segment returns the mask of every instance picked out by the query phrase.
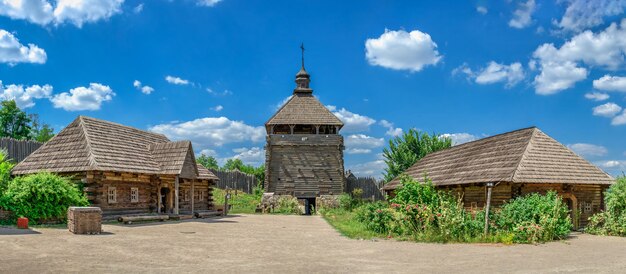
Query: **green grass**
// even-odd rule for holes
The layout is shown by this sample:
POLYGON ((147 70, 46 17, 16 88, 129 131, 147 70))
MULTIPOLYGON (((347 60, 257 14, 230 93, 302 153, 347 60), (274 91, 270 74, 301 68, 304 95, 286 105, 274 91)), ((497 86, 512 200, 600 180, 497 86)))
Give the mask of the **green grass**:
MULTIPOLYGON (((231 199, 229 200, 229 204, 232 205, 231 209, 228 213, 235 214, 254 214, 255 212, 256 206, 260 203, 261 199, 261 195, 248 194, 244 192, 238 191, 236 196, 234 191, 231 189, 231 199)), ((215 188, 213 191, 213 196, 215 206, 224 205, 224 202, 226 191, 222 189, 215 188)))
POLYGON ((326 221, 344 236, 355 239, 361 239, 384 238, 387 236, 385 235, 373 232, 367 229, 365 225, 355 219, 354 215, 355 213, 341 209, 326 209, 321 214, 326 221))

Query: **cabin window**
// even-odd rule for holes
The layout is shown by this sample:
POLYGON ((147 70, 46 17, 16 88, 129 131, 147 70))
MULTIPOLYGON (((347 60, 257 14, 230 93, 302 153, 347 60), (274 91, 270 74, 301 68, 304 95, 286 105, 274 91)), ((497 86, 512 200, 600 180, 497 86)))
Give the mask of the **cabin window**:
POLYGON ((134 187, 131 188, 130 197, 131 203, 138 203, 139 201, 139 192, 138 188, 134 187))
POLYGON ((190 202, 190 192, 189 190, 185 190, 184 193, 184 201, 188 202, 189 200, 190 202))
POLYGON ((116 188, 114 187, 109 187, 108 190, 108 203, 116 203, 116 188))
POLYGON ((205 191, 199 191, 198 194, 198 201, 204 201, 205 193, 205 191))
POLYGON ((586 213, 591 213, 592 211, 592 203, 588 202, 583 202, 583 212, 586 213))

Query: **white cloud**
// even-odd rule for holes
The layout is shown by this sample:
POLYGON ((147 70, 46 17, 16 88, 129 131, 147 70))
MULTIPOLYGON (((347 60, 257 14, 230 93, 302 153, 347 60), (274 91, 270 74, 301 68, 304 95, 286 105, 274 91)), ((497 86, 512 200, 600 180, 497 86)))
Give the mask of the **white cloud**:
POLYGON ((536 8, 536 4, 534 0, 529 0, 525 2, 519 3, 517 8, 513 13, 513 17, 508 23, 510 27, 521 29, 529 26, 532 22, 532 15, 536 8))
POLYGON ((475 77, 475 82, 479 84, 491 84, 501 82, 506 82, 506 87, 511 87, 515 85, 519 82, 524 79, 525 75, 521 64, 518 62, 513 63, 509 65, 500 64, 493 61, 491 61, 487 67, 479 71, 475 77))
POLYGON ((218 155, 216 151, 212 149, 204 149, 197 153, 196 157, 197 156, 203 155, 217 157, 218 155))
POLYGON ((394 31, 387 30, 378 38, 367 39, 365 44, 366 50, 366 58, 370 64, 387 68, 398 70, 408 70, 412 72, 416 72, 420 71, 426 66, 431 65, 435 65, 440 61, 442 57, 437 50, 437 45, 431 38, 429 34, 416 30, 409 32, 402 30, 394 31))
POLYGON ((364 154, 371 153, 372 149, 382 147, 384 144, 384 138, 377 138, 369 136, 362 134, 354 134, 346 137, 345 139, 346 153, 349 154, 364 154))
POLYGON ((589 93, 585 94, 585 98, 590 100, 597 101, 604 101, 609 99, 610 97, 608 94, 596 92, 592 92, 594 93, 589 93))
POLYGON ((121 12, 121 6, 124 0, 57 0, 53 2, 46 0, 5 0, 0 2, 0 14, 15 19, 26 20, 32 23, 42 25, 71 23, 81 28, 84 23, 90 23, 105 20, 116 14, 121 12))
POLYGON ((24 63, 37 63, 41 64, 45 63, 47 59, 47 55, 44 50, 33 44, 29 44, 26 46, 20 43, 18 38, 6 30, 0 29, 0 63, 7 63, 11 64, 24 63))
POLYGON ((604 23, 603 17, 616 16, 622 14, 626 5, 626 0, 562 0, 558 2, 565 2, 567 5, 566 11, 560 21, 554 23, 559 27, 565 30, 578 32, 584 30, 597 26, 604 23))
POLYGON ((479 137, 468 133, 453 133, 451 134, 447 133, 445 134, 441 134, 442 137, 446 137, 451 139, 453 144, 454 145, 458 145, 480 139, 479 137))
POLYGON ((626 125, 626 110, 621 114, 619 115, 614 117, 612 120, 611 124, 615 126, 626 125))
POLYGON ((53 96, 50 100, 53 104, 55 108, 61 108, 68 111, 97 110, 101 109, 102 102, 111 101, 115 94, 110 87, 97 83, 90 83, 89 87, 79 87, 72 89, 68 92, 64 92, 53 96))
POLYGON ((349 111, 344 108, 339 109, 335 106, 329 105, 325 106, 344 123, 343 132, 348 133, 368 131, 370 126, 376 122, 376 120, 366 116, 353 113, 349 111))
POLYGON ((257 166, 261 164, 265 161, 265 152, 263 148, 258 147, 244 148, 246 147, 242 148, 232 149, 237 154, 229 158, 235 159, 239 159, 246 164, 250 164, 254 166, 257 166))
POLYGON ((566 146, 579 155, 585 157, 595 157, 604 156, 608 154, 608 151, 605 147, 597 145, 582 143, 576 143, 578 144, 574 144, 568 145, 566 146))
POLYGON ((403 129, 394 127, 394 124, 386 120, 381 120, 380 123, 380 125, 386 128, 387 128, 387 130, 385 134, 389 136, 394 137, 401 135, 403 133, 403 129))
POLYGON ((198 0, 197 3, 197 4, 201 6, 212 7, 216 5, 218 3, 222 1, 223 0, 198 0))
POLYGON ((626 169, 626 161, 608 160, 607 161, 603 161, 597 162, 595 164, 600 167, 604 169, 610 169, 608 170, 615 169, 626 169))
POLYGON ((206 91, 210 94, 218 96, 223 96, 232 95, 233 93, 233 92, 229 90, 225 90, 222 92, 216 92, 210 88, 206 88, 206 91))
POLYGON ((621 107, 614 103, 610 102, 605 104, 597 106, 598 107, 593 108, 593 115, 598 116, 606 117, 610 118, 613 117, 619 113, 622 109, 621 107))
POLYGON ((12 84, 7 86, 3 86, 0 80, 0 101, 10 100, 14 100, 16 104, 20 109, 24 109, 29 108, 35 106, 34 98, 35 99, 49 98, 52 92, 53 88, 52 86, 48 85, 41 86, 37 85, 33 85, 25 88, 23 85, 16 85, 12 84))
POLYGON ((218 112, 222 111, 224 107, 222 105, 218 105, 210 109, 217 112, 218 112))
POLYGON ((188 85, 190 82, 188 80, 180 78, 180 77, 173 76, 167 75, 165 78, 165 80, 169 83, 177 85, 188 85))
POLYGON ((134 9, 133 7, 133 12, 137 14, 142 12, 144 7, 144 3, 142 3, 138 4, 134 9))
POLYGON ((593 81, 593 87, 596 89, 606 91, 611 91, 626 92, 626 77, 606 75, 604 75, 604 76, 600 78, 593 81))
POLYGON ((369 177, 369 176, 378 178, 382 177, 382 174, 385 168, 387 167, 383 159, 379 159, 372 161, 358 164, 349 166, 347 169, 357 176, 362 177, 369 177))
POLYGON ((145 85, 147 86, 142 85, 142 84, 139 80, 135 80, 133 83, 133 86, 138 90, 147 95, 151 94, 154 90, 152 87, 145 85))
POLYGON ((595 33, 588 31, 578 34, 565 43, 558 49, 551 43, 544 44, 538 47, 533 54, 533 58, 532 62, 537 62, 541 68, 541 73, 535 77, 535 87, 538 94, 552 94, 571 87, 577 82, 586 79, 589 72, 583 65, 612 70, 619 69, 624 62, 624 55, 626 51, 626 18, 619 24, 613 23, 603 31, 595 33))
POLYGON ((222 146, 225 144, 245 142, 249 141, 258 142, 265 140, 265 130, 263 126, 255 127, 248 125, 241 121, 234 121, 224 117, 206 117, 184 122, 173 122, 154 126, 149 128, 150 131, 163 134, 169 138, 175 140, 191 140, 198 149, 204 149, 222 146))
POLYGON ((480 14, 484 14, 483 15, 488 13, 488 9, 486 7, 482 6, 478 6, 476 9, 478 13, 479 12, 480 14))

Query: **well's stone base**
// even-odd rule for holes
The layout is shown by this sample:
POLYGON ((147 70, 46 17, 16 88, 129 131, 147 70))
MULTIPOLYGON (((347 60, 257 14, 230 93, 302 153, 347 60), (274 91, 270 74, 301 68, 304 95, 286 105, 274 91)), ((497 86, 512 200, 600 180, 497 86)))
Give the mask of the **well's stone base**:
POLYGON ((102 220, 102 210, 98 207, 70 207, 68 210, 68 227, 69 231, 75 234, 100 234, 102 230, 101 228, 102 220))
POLYGON ((339 208, 340 206, 340 195, 320 195, 320 196, 316 198, 316 208, 339 208))

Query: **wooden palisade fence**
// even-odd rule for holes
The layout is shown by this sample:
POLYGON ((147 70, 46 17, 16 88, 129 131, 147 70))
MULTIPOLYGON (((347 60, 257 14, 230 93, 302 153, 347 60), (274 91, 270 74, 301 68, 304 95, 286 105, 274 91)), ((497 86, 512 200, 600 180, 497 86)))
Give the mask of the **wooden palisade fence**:
POLYGON ((211 169, 211 172, 216 175, 219 179, 216 185, 217 188, 224 189, 228 188, 231 189, 236 189, 250 194, 253 192, 253 188, 257 186, 257 180, 255 176, 244 173, 237 170, 229 171, 223 171, 211 169))
POLYGON ((4 138, 0 138, 0 149, 4 150, 8 153, 8 158, 16 162, 20 162, 33 152, 43 145, 42 143, 30 140, 18 140, 10 138, 2 137, 4 138))
POLYGON ((359 198, 377 201, 386 199, 381 189, 383 185, 383 181, 370 177, 357 177, 351 176, 346 179, 346 187, 345 192, 352 194, 352 190, 359 188, 363 190, 363 195, 359 198))

